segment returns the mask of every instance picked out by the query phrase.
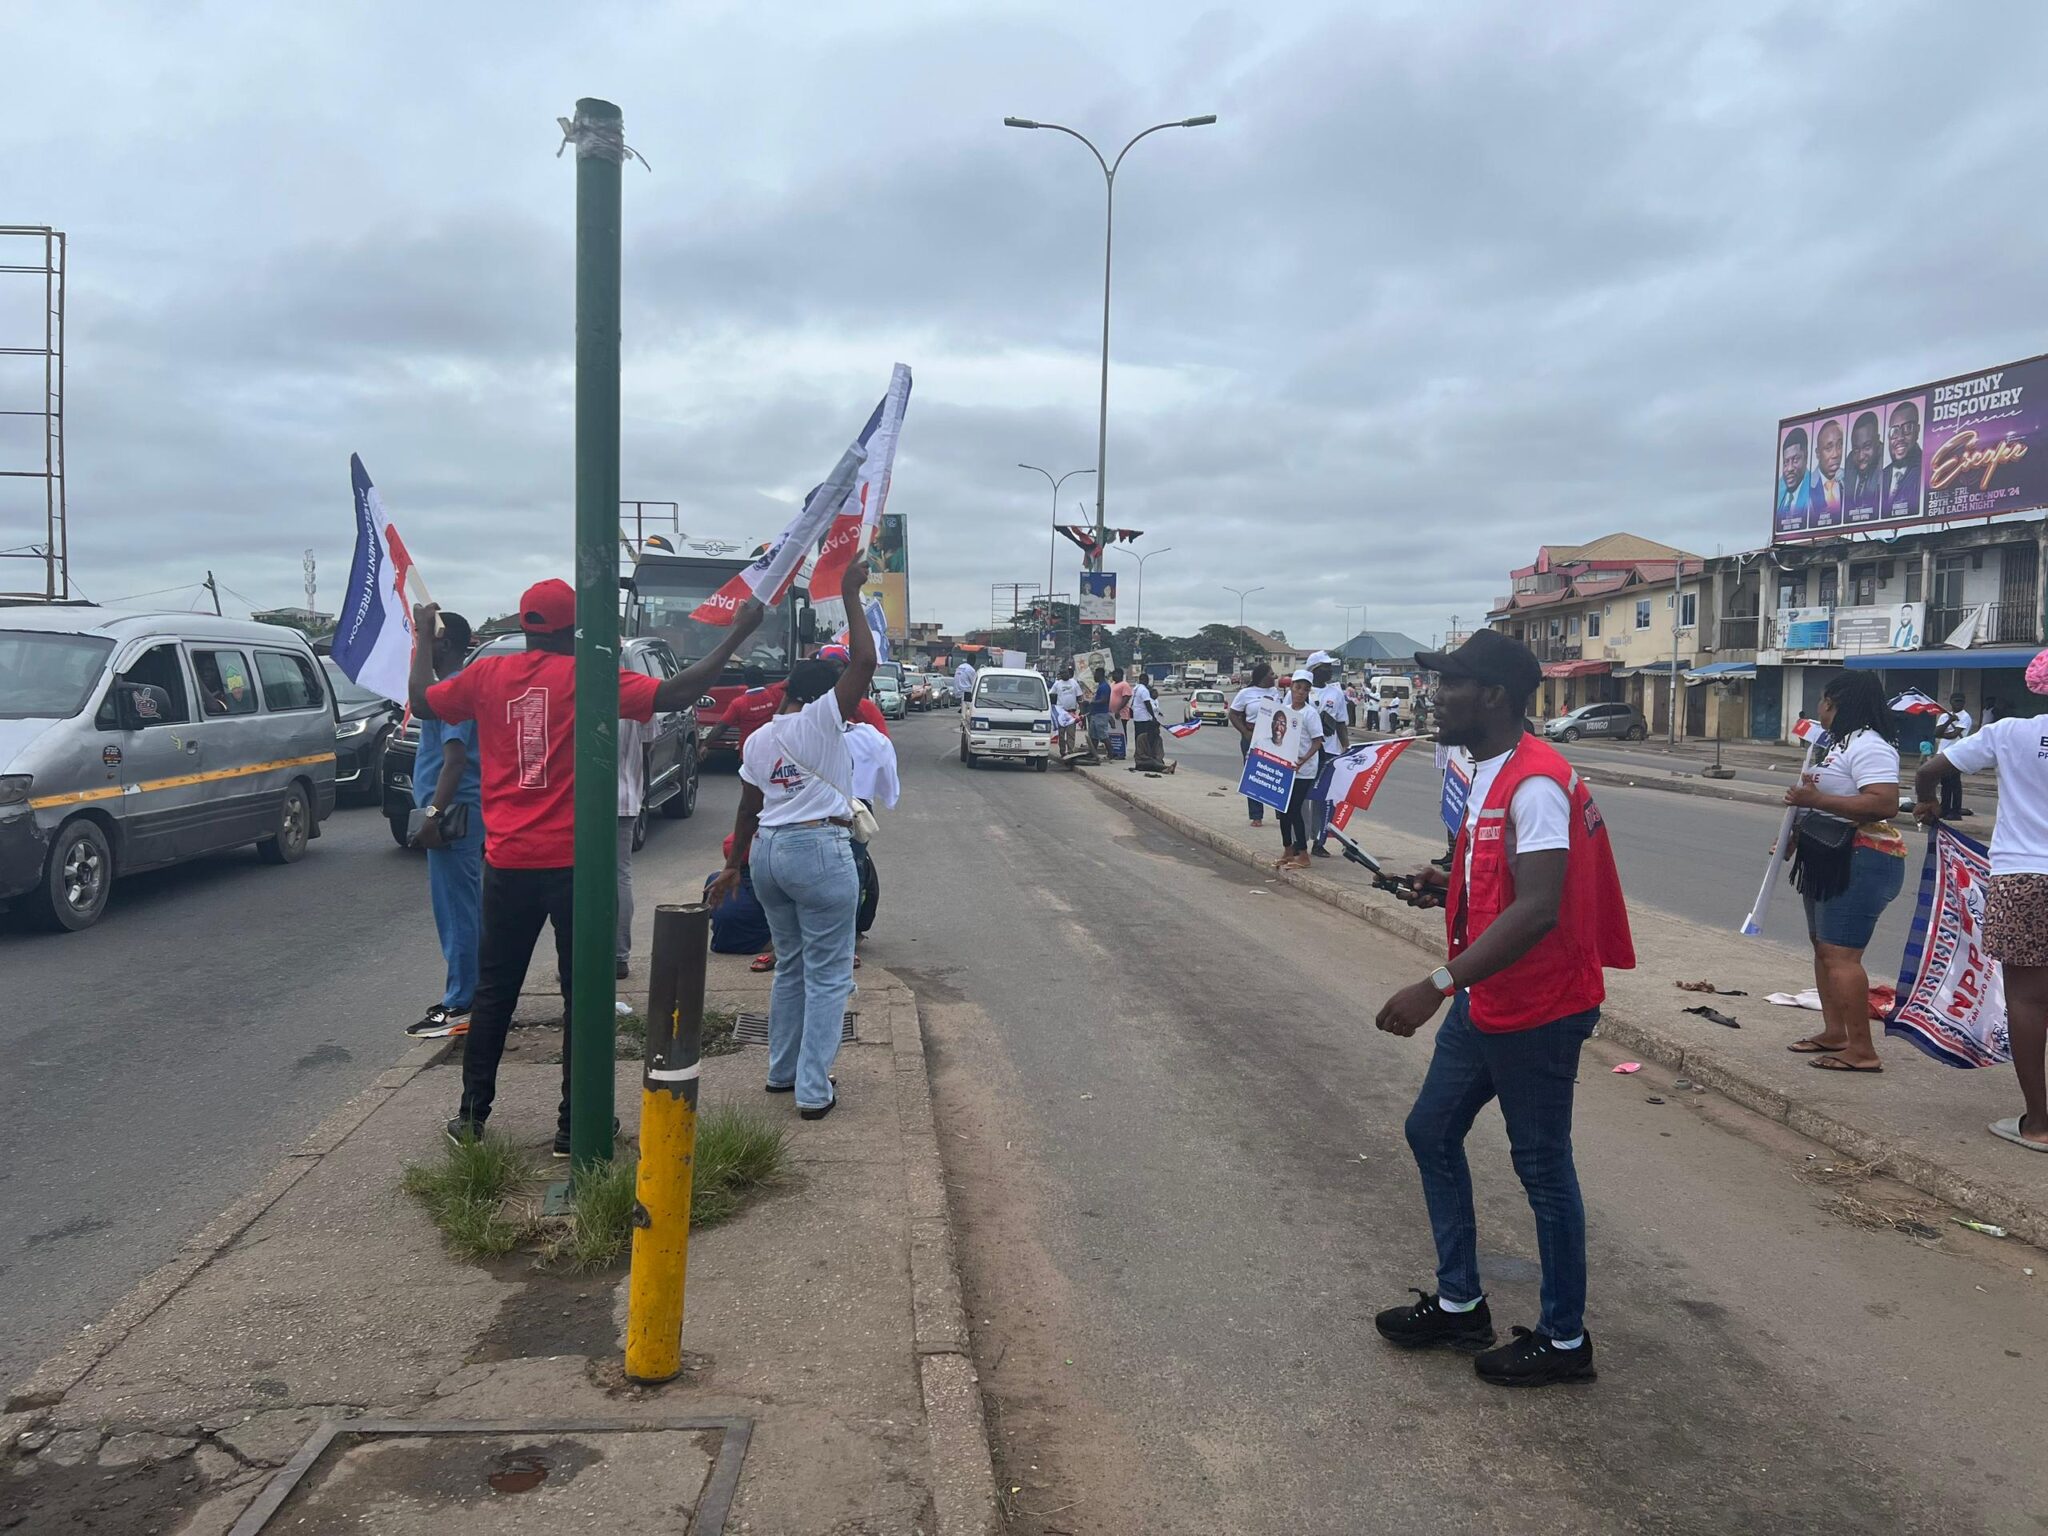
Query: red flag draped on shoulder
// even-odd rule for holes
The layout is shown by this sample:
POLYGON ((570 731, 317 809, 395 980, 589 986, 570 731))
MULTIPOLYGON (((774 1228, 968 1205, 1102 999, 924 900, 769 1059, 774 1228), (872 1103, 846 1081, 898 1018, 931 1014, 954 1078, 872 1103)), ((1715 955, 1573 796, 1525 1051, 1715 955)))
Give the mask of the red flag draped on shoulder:
POLYGON ((911 369, 899 363, 894 367, 889 388, 881 404, 871 440, 867 441, 867 456, 853 490, 834 517, 814 565, 809 591, 814 602, 837 598, 843 573, 854 557, 870 545, 888 495, 896 448, 912 384, 911 369))
MULTIPOLYGON (((804 560, 826 534, 835 516, 853 496, 874 450, 896 389, 896 379, 892 378, 891 393, 879 402, 856 440, 849 446, 827 480, 812 490, 802 507, 774 540, 763 548, 753 561, 692 612, 692 619, 716 625, 730 625, 741 603, 751 597, 773 607, 790 588, 804 560)), ((905 400, 908 392, 909 370, 898 365, 905 400)), ((893 455, 893 436, 887 450, 893 455)), ((900 407, 895 419, 900 428, 900 407)), ((886 491, 886 464, 883 484, 886 491)))

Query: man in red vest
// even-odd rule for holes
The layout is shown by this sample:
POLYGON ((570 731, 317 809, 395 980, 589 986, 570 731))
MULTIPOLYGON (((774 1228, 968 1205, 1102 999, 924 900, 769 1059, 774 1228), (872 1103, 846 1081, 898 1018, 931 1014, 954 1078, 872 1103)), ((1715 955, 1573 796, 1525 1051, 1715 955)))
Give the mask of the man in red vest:
POLYGON ((1474 1354, 1481 1378, 1508 1387, 1594 1380, 1593 1350, 1583 1319, 1586 1286, 1585 1217, 1570 1144, 1573 1092, 1581 1046, 1595 1028, 1604 994, 1603 968, 1633 968, 1632 939, 1606 827, 1585 786, 1557 750, 1525 730, 1525 710, 1542 674, 1531 650, 1495 630, 1479 630, 1455 652, 1420 653, 1417 664, 1439 674, 1438 741, 1470 753, 1471 785, 1449 872, 1427 865, 1415 872, 1414 904, 1446 907, 1449 963, 1390 997, 1376 1017, 1379 1030, 1410 1037, 1451 998, 1428 1073, 1404 1128, 1419 1170, 1438 1254, 1438 1292, 1416 1291, 1418 1302, 1380 1312, 1374 1321, 1383 1338, 1403 1348, 1443 1347, 1474 1354), (1541 1313, 1535 1330, 1516 1327, 1511 1342, 1498 1348, 1479 1272, 1471 1182, 1463 1144, 1477 1113, 1498 1098, 1516 1166, 1534 1213, 1542 1268, 1541 1313))

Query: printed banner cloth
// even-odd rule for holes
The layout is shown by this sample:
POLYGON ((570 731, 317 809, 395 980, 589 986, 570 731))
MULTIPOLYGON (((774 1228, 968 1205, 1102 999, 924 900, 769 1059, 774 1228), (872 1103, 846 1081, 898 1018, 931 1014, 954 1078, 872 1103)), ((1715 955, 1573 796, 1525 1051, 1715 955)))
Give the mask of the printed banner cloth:
POLYGON ((1391 765, 1418 738, 1411 736, 1365 743, 1333 757, 1325 765, 1316 785, 1315 797, 1327 801, 1330 807, 1329 823, 1341 829, 1347 826, 1353 810, 1367 809, 1391 765))
POLYGON ((409 554, 384 511, 380 497, 359 456, 351 455, 350 462, 357 537, 345 598, 331 643, 331 656, 343 672, 362 687, 397 702, 407 698, 413 639, 413 627, 406 586, 418 583, 409 554))
POLYGON ((813 567, 809 593, 814 603, 837 599, 845 569, 857 552, 868 547, 873 541, 888 496, 897 445, 912 386, 912 374, 908 365, 895 364, 888 390, 878 409, 878 420, 867 442, 867 453, 851 493, 835 515, 813 567))
POLYGON ((1987 848, 1943 824, 1930 837, 1922 874, 1914 926, 1905 949, 1894 1008, 1886 1022, 1886 1033, 1904 1038, 1935 1059, 1956 1067, 1981 1067, 2010 1062, 2011 1054, 2000 966, 1983 951, 1982 923, 1990 873, 1987 848))

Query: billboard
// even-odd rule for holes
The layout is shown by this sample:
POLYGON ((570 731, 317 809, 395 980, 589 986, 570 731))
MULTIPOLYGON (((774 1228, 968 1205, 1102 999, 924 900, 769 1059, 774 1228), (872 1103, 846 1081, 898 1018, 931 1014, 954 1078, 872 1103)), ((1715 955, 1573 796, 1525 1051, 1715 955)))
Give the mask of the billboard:
POLYGON ((2036 357, 1981 373, 1960 376, 1779 422, 1773 489, 1772 542, 1786 543, 2048 508, 2048 357, 2036 357))
POLYGON ((907 526, 904 514, 884 512, 879 517, 875 536, 868 556, 873 586, 880 596, 892 644, 907 644, 909 640, 907 550, 907 526))
POLYGON ((1112 626, 1116 623, 1116 573, 1106 572, 1086 572, 1081 575, 1079 617, 1081 624, 1112 626))

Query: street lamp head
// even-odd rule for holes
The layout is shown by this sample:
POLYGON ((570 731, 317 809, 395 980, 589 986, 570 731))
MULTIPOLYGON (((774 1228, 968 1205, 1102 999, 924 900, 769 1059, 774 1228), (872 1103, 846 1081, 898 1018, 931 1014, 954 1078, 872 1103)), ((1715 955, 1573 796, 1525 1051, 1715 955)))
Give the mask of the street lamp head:
POLYGON ((1218 121, 1216 114, 1209 114, 1187 118, 1183 120, 1179 126, 1186 127, 1195 127, 1213 125, 1218 121))
POLYGON ((1003 120, 1005 126, 1022 129, 1036 129, 1041 126, 1038 122, 1028 119, 1012 116, 1006 116, 1003 120))

